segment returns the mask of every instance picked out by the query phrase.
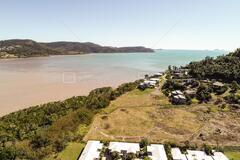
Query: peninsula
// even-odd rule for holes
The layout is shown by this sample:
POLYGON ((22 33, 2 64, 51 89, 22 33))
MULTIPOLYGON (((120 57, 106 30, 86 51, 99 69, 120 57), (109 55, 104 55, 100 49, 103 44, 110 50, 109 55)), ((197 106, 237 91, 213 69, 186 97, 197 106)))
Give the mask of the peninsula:
POLYGON ((77 42, 69 42, 63 41, 46 43, 42 43, 27 39, 14 39, 10 40, 6 40, 0 41, 0 59, 7 58, 18 58, 37 57, 53 55, 74 55, 78 54, 99 53, 123 53, 144 52, 154 52, 154 50, 149 48, 141 47, 143 46, 125 47, 117 47, 103 46, 89 42, 83 42, 85 43, 77 42))

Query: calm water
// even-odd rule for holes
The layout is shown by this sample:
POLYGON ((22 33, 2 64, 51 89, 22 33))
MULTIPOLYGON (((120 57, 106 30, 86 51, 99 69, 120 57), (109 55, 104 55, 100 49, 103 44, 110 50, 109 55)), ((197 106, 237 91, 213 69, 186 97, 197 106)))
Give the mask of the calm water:
POLYGON ((0 60, 0 71, 18 71, 22 72, 35 71, 51 72, 60 71, 84 71, 89 72, 92 70, 106 70, 119 69, 121 70, 130 69, 142 71, 151 72, 167 69, 168 65, 174 65, 179 66, 184 65, 192 61, 197 61, 202 59, 208 56, 215 57, 226 53, 225 51, 221 51, 195 50, 156 50, 156 53, 120 53, 108 54, 110 53, 80 55, 70 56, 56 56, 37 58, 20 59, 4 60, 0 60))
POLYGON ((227 53, 223 51, 210 51, 176 50, 158 50, 154 53, 135 53, 93 54, 69 56, 58 56, 35 58, 20 59, 0 60, 0 107, 1 115, 29 106, 50 101, 64 99, 76 95, 86 94, 91 90, 98 87, 107 86, 112 86, 114 87, 124 82, 132 81, 136 79, 142 78, 145 74, 160 71, 167 69, 168 65, 174 65, 178 66, 187 64, 191 61, 197 61, 202 59, 207 56, 215 57, 227 53))

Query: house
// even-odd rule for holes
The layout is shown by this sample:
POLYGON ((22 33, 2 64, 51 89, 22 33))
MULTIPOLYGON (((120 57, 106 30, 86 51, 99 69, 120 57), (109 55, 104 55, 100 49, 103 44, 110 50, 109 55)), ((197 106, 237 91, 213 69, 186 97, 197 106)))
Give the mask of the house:
POLYGON ((100 151, 102 149, 103 145, 104 144, 100 143, 100 141, 88 141, 87 144, 84 149, 79 159, 77 160, 95 160, 99 159, 100 151))
POLYGON ((142 90, 146 90, 144 89, 148 88, 148 84, 144 83, 140 83, 138 86, 138 89, 142 90))
POLYGON ((173 70, 172 74, 175 79, 178 78, 183 78, 188 75, 189 70, 187 69, 179 68, 181 69, 177 69, 173 70))
POLYGON ((173 160, 187 160, 186 155, 181 153, 180 149, 178 148, 172 148, 171 151, 172 156, 173 160))
POLYGON ((172 103, 175 104, 186 104, 187 100, 185 96, 183 95, 176 95, 172 97, 172 103))
POLYGON ((159 78, 164 75, 164 72, 157 72, 159 73, 154 73, 152 77, 157 78, 159 78))
POLYGON ((223 87, 225 85, 222 83, 217 81, 212 84, 215 89, 219 89, 223 87))
POLYGON ((111 152, 116 151, 123 155, 127 153, 135 153, 135 154, 139 152, 140 152, 140 148, 139 143, 133 143, 117 142, 110 142, 109 144, 109 148, 111 152))
POLYGON ((167 157, 165 150, 163 145, 156 144, 152 144, 149 146, 147 146, 147 150, 149 158, 151 158, 153 160, 168 160, 167 157))
POLYGON ((171 96, 182 95, 184 95, 182 91, 178 90, 173 91, 171 92, 171 96))
POLYGON ((156 81, 156 83, 159 82, 159 78, 150 78, 150 81, 156 81))
POLYGON ((195 96, 197 91, 192 89, 189 89, 185 91, 185 94, 189 95, 190 97, 194 97, 195 96))
POLYGON ((187 150, 187 152, 186 156, 188 160, 214 160, 212 156, 208 155, 203 151, 189 150, 187 150))
POLYGON ((171 94, 171 100, 173 104, 184 104, 188 101, 187 100, 185 96, 182 91, 178 90, 174 90, 176 91, 172 91, 171 94))
POLYGON ((146 80, 142 83, 148 84, 146 85, 150 88, 154 88, 156 86, 157 82, 156 81, 146 80))

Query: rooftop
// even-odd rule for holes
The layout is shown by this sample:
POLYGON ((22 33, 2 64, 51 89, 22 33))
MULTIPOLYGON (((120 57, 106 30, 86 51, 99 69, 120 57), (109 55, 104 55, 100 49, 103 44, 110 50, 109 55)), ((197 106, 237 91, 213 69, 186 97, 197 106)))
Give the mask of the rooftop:
POLYGON ((109 145, 109 149, 112 151, 118 151, 116 152, 126 151, 128 153, 135 153, 139 151, 140 151, 139 143, 133 143, 117 142, 110 142, 109 145))
POLYGON ((100 143, 100 141, 88 141, 87 144, 84 149, 79 159, 80 160, 93 160, 97 158, 99 158, 100 151, 98 150, 102 149, 103 145, 104 144, 100 143))
POLYGON ((153 160, 167 160, 167 158, 165 150, 163 145, 155 144, 151 144, 153 145, 147 146, 147 151, 150 152, 152 153, 148 156, 153 160))
POLYGON ((181 152, 179 148, 172 148, 171 151, 171 155, 172 153, 173 160, 187 160, 186 156, 183 154, 181 152))

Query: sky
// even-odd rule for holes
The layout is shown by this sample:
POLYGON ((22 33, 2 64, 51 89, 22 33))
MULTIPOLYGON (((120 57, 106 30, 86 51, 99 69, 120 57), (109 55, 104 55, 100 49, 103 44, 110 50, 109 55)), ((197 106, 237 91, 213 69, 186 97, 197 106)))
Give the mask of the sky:
POLYGON ((144 46, 152 48, 177 49, 218 49, 233 50, 240 47, 240 0, 38 0, 0 0, 0 40, 11 39, 31 39, 42 42, 61 41, 93 42, 101 45, 112 46, 144 46))

